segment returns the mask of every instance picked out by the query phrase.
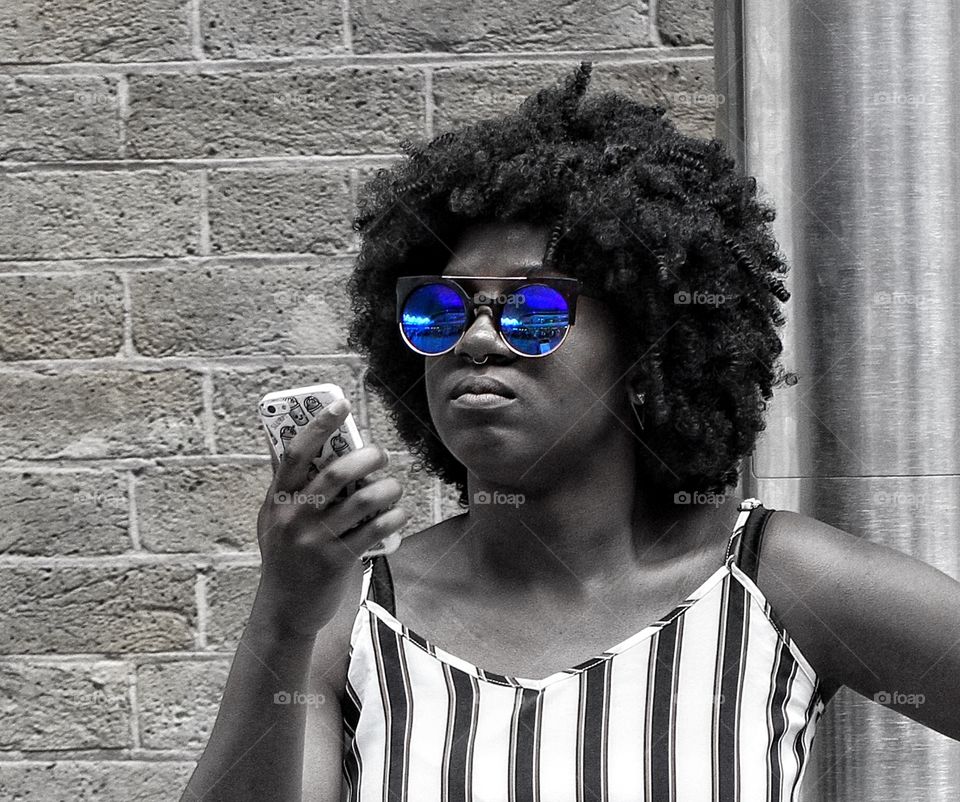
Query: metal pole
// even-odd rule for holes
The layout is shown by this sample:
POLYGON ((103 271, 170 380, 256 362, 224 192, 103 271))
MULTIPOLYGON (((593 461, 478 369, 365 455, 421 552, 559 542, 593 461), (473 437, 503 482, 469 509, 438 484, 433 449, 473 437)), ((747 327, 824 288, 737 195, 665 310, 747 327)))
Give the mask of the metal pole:
MULTIPOLYGON (((777 391, 768 411, 767 429, 746 469, 742 484, 769 507, 795 510, 911 555, 960 579, 960 186, 960 13, 955 0, 925 0, 915 3, 857 0, 716 0, 716 90, 728 100, 718 111, 717 134, 778 210, 776 237, 792 266, 783 363, 800 381, 777 391)), ((821 720, 803 784, 804 802, 960 800, 960 744, 844 687, 833 699, 821 720)))

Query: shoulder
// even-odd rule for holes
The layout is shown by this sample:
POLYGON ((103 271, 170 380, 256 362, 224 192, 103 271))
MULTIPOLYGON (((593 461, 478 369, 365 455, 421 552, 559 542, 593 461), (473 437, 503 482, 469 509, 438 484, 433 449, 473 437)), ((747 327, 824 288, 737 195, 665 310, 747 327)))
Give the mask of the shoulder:
POLYGON ((775 509, 768 518, 762 539, 756 584, 769 602, 774 614, 814 669, 821 681, 826 701, 844 684, 841 662, 837 654, 831 624, 850 587, 850 572, 865 552, 871 552, 870 543, 865 550, 861 539, 814 518, 789 510, 775 509))
MULTIPOLYGON (((892 548, 871 541, 811 517, 787 510, 775 510, 768 519, 761 547, 757 584, 786 630, 822 680, 825 700, 840 686, 848 686, 869 698, 886 690, 908 687, 914 662, 923 655, 930 654, 932 663, 947 650, 945 638, 954 630, 960 603, 960 583, 928 564, 892 548)), ((915 682, 929 688, 934 673, 924 676, 918 671, 915 682)))

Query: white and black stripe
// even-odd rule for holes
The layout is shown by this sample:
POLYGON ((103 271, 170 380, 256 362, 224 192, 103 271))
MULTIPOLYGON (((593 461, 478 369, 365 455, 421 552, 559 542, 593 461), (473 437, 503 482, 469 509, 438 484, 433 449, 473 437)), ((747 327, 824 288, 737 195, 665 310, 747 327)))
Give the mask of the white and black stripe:
MULTIPOLYGON (((742 572, 738 547, 718 571, 671 613, 605 653, 540 680, 510 677, 473 666, 405 627, 375 598, 368 598, 372 565, 364 573, 363 600, 353 632, 344 711, 344 786, 349 802, 698 802, 708 798, 716 802, 797 802, 802 775, 823 706, 817 675, 774 617, 752 574, 742 572)), ((745 532, 750 507, 742 507, 730 544, 759 543, 756 519, 745 532)))

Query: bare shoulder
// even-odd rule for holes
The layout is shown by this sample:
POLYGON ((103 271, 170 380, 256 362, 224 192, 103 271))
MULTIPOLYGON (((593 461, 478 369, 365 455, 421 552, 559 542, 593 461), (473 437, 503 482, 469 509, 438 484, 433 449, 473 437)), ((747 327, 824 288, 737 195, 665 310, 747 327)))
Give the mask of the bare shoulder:
MULTIPOLYGON (((922 688, 929 698, 937 692, 938 674, 960 660, 950 645, 960 607, 960 584, 930 565, 890 547, 873 542, 816 519, 788 510, 776 510, 769 518, 762 543, 757 583, 781 622, 821 679, 826 700, 840 687, 847 686, 869 698, 888 692, 922 688), (928 665, 921 667, 923 655, 929 655, 928 665)), ((905 713, 920 720, 911 710, 905 713)))
POLYGON ((838 602, 837 593, 842 592, 845 561, 849 559, 854 536, 818 520, 793 511, 776 509, 768 519, 761 546, 757 585, 769 602, 776 616, 821 679, 824 699, 828 701, 843 684, 836 669, 833 639, 829 632, 830 608, 838 602))

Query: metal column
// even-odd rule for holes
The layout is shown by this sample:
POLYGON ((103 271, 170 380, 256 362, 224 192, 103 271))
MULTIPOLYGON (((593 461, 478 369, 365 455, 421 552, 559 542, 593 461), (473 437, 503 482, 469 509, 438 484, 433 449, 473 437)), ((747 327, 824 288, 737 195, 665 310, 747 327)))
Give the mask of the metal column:
MULTIPOLYGON (((783 363, 798 376, 797 384, 779 389, 769 407, 767 429, 742 479, 743 492, 761 498, 768 507, 793 509, 918 558, 960 579, 960 8, 955 0, 804 0, 716 0, 716 90, 726 101, 718 109, 717 133, 778 210, 776 237, 792 266, 783 363)), ((843 802, 960 799, 960 744, 845 688, 827 706, 804 779, 804 802, 843 802)))

